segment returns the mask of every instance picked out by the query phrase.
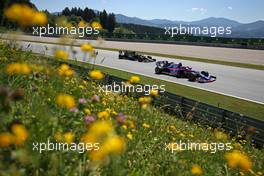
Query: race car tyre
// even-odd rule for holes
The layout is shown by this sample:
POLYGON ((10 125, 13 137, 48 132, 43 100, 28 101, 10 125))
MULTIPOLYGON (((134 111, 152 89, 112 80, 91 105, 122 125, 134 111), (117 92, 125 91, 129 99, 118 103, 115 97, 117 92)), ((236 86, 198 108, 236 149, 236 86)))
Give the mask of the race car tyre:
POLYGON ((177 71, 177 74, 176 72, 175 77, 179 78, 183 78, 184 74, 184 72, 182 71, 177 71))
POLYGON ((175 77, 177 78, 181 78, 182 76, 180 74, 176 74, 175 77))
POLYGON ((160 68, 158 67, 156 67, 155 70, 155 74, 160 74, 162 72, 160 68))
POLYGON ((143 62, 143 58, 139 57, 138 60, 138 62, 143 62))
POLYGON ((188 77, 188 81, 193 82, 197 81, 196 80, 196 76, 192 74, 191 73, 188 77))

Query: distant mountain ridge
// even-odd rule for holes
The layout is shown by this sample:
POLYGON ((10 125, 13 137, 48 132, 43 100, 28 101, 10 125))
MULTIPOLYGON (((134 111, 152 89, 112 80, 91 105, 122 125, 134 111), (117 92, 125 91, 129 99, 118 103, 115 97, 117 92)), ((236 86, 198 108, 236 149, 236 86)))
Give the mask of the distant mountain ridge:
POLYGON ((147 20, 136 17, 130 17, 120 14, 116 14, 116 19, 118 23, 134 24, 141 25, 158 27, 162 28, 170 26, 178 26, 179 24, 186 25, 206 27, 210 27, 214 26, 219 27, 219 26, 228 27, 228 26, 232 27, 232 33, 231 37, 246 38, 264 38, 264 21, 260 20, 255 22, 245 24, 232 20, 225 18, 220 18, 212 17, 200 20, 187 22, 185 21, 175 21, 164 19, 157 19, 147 20))

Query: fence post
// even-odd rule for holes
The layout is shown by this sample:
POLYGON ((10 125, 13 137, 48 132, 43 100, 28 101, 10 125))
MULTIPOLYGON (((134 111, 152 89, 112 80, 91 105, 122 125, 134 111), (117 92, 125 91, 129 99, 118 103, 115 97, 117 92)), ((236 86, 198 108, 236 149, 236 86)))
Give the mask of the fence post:
POLYGON ((226 116, 225 118, 226 110, 223 109, 221 113, 221 117, 222 117, 221 122, 221 124, 222 122, 221 127, 224 128, 226 121, 226 116))
POLYGON ((181 96, 180 101, 181 114, 184 116, 185 116, 184 111, 184 102, 183 104, 184 100, 184 97, 181 96))

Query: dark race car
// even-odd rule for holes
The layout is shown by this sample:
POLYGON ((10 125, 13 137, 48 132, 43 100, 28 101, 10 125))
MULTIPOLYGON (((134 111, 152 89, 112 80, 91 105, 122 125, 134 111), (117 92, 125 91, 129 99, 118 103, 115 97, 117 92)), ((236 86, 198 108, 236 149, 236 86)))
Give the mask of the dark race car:
POLYGON ((166 74, 180 78, 182 78, 186 77, 188 73, 192 71, 192 68, 183 66, 182 63, 174 64, 176 63, 165 61, 158 61, 157 63, 156 61, 156 65, 155 72, 157 74, 166 74))
POLYGON ((155 59, 154 59, 150 56, 146 56, 138 54, 137 52, 131 51, 119 51, 119 59, 123 59, 135 61, 142 62, 154 62, 157 60, 155 59))
POLYGON ((192 70, 192 68, 187 66, 183 66, 182 63, 178 63, 178 64, 172 62, 164 61, 157 61, 156 64, 155 73, 158 74, 165 74, 177 77, 178 78, 187 78, 189 81, 194 82, 196 81, 200 83, 207 83, 212 82, 216 80, 216 77, 209 74, 208 72, 204 71, 199 72, 199 71, 192 70))

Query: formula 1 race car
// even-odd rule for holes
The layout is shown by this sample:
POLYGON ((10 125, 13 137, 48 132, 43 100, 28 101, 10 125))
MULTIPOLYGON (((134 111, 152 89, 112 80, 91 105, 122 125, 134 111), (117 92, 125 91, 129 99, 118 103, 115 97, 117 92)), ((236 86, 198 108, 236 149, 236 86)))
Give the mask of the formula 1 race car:
POLYGON ((137 52, 131 51, 119 51, 119 59, 123 59, 135 61, 142 62, 154 62, 157 60, 155 59, 154 59, 150 56, 146 56, 138 54, 137 52))
POLYGON ((194 82, 196 81, 200 83, 207 83, 216 81, 216 77, 211 75, 206 71, 201 71, 201 72, 193 70, 192 69, 192 68, 187 66, 183 66, 182 63, 174 64, 176 63, 165 61, 157 61, 156 64, 155 73, 158 74, 165 74, 177 77, 178 78, 187 78, 189 81, 194 82))

